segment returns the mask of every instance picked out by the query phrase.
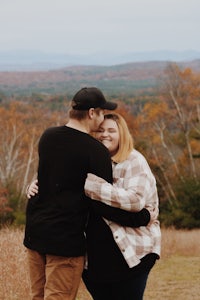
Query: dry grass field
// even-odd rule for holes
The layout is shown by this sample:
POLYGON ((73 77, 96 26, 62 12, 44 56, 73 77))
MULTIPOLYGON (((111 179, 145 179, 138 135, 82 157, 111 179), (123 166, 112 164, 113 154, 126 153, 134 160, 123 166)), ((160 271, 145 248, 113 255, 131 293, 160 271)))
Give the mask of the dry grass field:
MULTIPOLYGON (((162 256, 150 274, 145 294, 144 300, 175 300, 200 300, 200 230, 193 230, 189 231, 169 229, 162 229, 162 256)), ((7 228, 0 230, 0 300, 29 300, 29 281, 26 260, 26 251, 22 244, 23 236, 23 231, 19 229, 10 229, 7 228)), ((91 299, 83 284, 81 283, 78 295, 76 300, 89 300, 91 299)))

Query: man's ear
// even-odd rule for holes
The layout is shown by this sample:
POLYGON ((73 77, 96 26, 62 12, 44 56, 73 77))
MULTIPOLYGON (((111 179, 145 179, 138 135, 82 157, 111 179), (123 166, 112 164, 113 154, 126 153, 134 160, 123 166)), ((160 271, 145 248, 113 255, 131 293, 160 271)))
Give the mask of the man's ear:
POLYGON ((94 108, 90 108, 88 111, 88 115, 90 119, 93 119, 95 109, 94 111, 94 108))

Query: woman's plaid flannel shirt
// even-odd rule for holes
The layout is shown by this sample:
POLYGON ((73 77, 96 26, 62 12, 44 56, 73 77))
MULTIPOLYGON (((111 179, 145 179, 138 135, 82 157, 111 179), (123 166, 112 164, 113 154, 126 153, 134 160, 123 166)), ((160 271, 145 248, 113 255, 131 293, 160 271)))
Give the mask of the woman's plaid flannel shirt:
MULTIPOLYGON (((113 163, 113 185, 108 183, 104 179, 89 173, 85 185, 85 193, 92 199, 104 202, 106 204, 126 210, 130 211, 137 212, 144 208, 157 211, 159 203, 156 185, 156 181, 146 160, 143 155, 136 150, 134 148, 127 160, 120 163, 113 163)), ((114 238, 129 267, 133 267, 140 263, 140 259, 149 253, 156 253, 160 257, 161 238, 161 234, 159 221, 155 217, 146 227, 142 226, 138 228, 124 227, 108 220, 104 219, 112 231, 114 238)))

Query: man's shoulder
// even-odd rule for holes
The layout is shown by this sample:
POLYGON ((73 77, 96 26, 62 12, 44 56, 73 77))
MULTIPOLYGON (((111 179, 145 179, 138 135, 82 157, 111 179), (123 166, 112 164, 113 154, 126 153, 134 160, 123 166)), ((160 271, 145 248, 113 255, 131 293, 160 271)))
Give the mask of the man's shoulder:
POLYGON ((51 126, 53 127, 46 128, 43 132, 41 136, 41 137, 45 137, 49 136, 54 135, 60 132, 64 132, 64 130, 65 126, 51 126))
POLYGON ((58 134, 56 133, 60 131, 59 130, 63 127, 61 126, 53 126, 55 127, 50 127, 44 130, 42 134, 41 133, 40 142, 39 141, 40 145, 42 143, 46 143, 47 141, 54 140, 56 135, 58 134))
POLYGON ((54 127, 56 126, 52 127, 54 126, 50 127, 49 127, 45 129, 44 130, 41 135, 42 136, 50 133, 56 130, 58 127, 54 127))
POLYGON ((54 126, 50 127, 44 130, 43 134, 47 134, 59 131, 64 127, 62 126, 54 126))

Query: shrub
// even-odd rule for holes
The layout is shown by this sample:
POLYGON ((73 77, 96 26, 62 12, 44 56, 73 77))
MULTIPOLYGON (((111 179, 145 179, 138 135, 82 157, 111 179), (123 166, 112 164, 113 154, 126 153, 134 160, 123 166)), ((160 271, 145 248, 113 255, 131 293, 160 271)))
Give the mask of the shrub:
POLYGON ((178 182, 176 185, 176 190, 177 202, 170 204, 167 202, 161 203, 160 208, 161 213, 160 214, 160 220, 163 225, 168 226, 173 226, 178 229, 179 228, 185 228, 189 229, 196 228, 200 228, 200 182, 189 178, 182 182, 178 182))
POLYGON ((9 206, 8 197, 8 193, 7 189, 1 186, 0 187, 0 227, 4 224, 10 224, 12 223, 14 219, 13 214, 13 209, 9 206))

